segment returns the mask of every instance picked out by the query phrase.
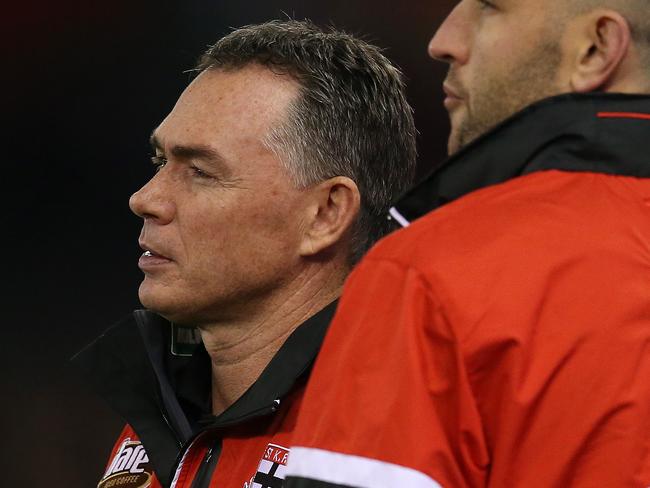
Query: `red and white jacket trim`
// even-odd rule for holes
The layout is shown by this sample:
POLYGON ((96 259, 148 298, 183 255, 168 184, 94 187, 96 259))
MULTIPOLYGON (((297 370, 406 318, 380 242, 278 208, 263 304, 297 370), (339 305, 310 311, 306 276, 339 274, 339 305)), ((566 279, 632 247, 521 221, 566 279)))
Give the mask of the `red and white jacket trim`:
POLYGON ((443 488, 440 484, 428 476, 414 469, 378 460, 313 448, 301 447, 292 447, 286 476, 305 478, 335 484, 353 486, 361 488, 390 488, 398 486, 413 488, 443 488))

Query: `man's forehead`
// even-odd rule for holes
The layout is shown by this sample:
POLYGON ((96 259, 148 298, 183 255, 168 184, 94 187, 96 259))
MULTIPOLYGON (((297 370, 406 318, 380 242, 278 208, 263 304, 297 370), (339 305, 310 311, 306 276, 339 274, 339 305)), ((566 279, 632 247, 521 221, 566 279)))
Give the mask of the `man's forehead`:
POLYGON ((180 139, 194 139, 194 143, 207 144, 206 134, 240 133, 244 134, 267 133, 269 129, 284 120, 288 107, 299 93, 297 83, 288 76, 278 75, 261 66, 254 65, 235 70, 210 69, 203 72, 186 88, 179 98, 173 109, 155 132, 158 142, 167 142, 166 138, 171 134, 180 139))
POLYGON ((236 69, 227 69, 211 68, 201 72, 184 91, 179 99, 179 103, 183 102, 194 110, 206 110, 210 111, 212 107, 219 106, 222 110, 232 106, 239 108, 255 108, 264 110, 281 109, 298 94, 298 84, 290 75, 275 73, 266 67, 256 64, 252 64, 236 69))

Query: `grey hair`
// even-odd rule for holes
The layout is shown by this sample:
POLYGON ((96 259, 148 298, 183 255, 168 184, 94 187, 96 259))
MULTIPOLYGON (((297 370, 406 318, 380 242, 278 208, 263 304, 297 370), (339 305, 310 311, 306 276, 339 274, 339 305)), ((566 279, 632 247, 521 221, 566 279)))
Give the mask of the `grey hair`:
POLYGON ((221 39, 207 50, 198 63, 197 70, 216 69, 238 69, 253 63, 261 64, 274 72, 292 76, 300 86, 299 95, 289 108, 284 121, 269 132, 266 142, 286 167, 293 182, 297 187, 306 187, 336 176, 346 176, 355 181, 361 193, 361 208, 354 232, 350 254, 351 262, 356 262, 373 243, 394 229, 394 225, 385 217, 390 205, 412 184, 416 162, 416 133, 412 110, 406 99, 402 75, 376 47, 351 35, 331 29, 323 30, 308 21, 287 20, 246 26, 235 30, 221 39))

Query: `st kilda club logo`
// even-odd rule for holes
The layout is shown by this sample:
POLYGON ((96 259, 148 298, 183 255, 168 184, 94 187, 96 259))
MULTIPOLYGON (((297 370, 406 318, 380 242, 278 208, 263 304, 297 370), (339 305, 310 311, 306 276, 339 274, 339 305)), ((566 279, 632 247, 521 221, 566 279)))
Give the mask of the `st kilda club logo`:
POLYGON ((263 456, 258 467, 257 472, 252 479, 244 484, 244 488, 282 488, 282 484, 285 477, 286 466, 289 454, 289 449, 275 444, 268 444, 263 456))
POLYGON ((144 448, 140 442, 126 438, 123 442, 113 458, 102 479, 96 488, 148 488, 151 486, 152 474, 152 470, 149 464, 149 459, 144 448))

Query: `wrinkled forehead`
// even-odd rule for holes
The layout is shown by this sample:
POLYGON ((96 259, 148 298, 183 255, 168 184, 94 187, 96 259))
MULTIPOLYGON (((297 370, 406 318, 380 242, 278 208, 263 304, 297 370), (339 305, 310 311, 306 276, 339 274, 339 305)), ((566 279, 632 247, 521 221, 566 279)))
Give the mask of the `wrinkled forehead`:
POLYGON ((273 73, 269 69, 256 65, 250 65, 238 69, 228 70, 213 68, 200 73, 183 92, 172 110, 155 132, 167 134, 172 131, 176 135, 193 136, 233 135, 237 134, 263 138, 270 129, 283 121, 288 108, 299 92, 297 84, 291 77, 273 73))
POLYGON ((175 108, 206 117, 224 115, 234 112, 241 115, 255 114, 254 119, 261 121, 280 116, 298 92, 297 84, 290 76, 273 73, 269 69, 256 65, 248 65, 241 68, 227 70, 216 68, 206 70, 198 75, 186 89, 181 96, 175 108))

